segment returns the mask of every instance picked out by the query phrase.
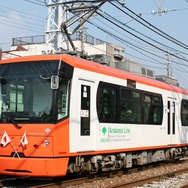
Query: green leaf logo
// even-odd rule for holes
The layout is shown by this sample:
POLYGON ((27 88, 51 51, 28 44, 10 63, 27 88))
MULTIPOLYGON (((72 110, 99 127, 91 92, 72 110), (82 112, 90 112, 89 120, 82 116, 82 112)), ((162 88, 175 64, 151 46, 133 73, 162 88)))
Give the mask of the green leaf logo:
POLYGON ((107 131, 105 126, 104 128, 103 126, 102 131, 102 133, 105 135, 107 131))

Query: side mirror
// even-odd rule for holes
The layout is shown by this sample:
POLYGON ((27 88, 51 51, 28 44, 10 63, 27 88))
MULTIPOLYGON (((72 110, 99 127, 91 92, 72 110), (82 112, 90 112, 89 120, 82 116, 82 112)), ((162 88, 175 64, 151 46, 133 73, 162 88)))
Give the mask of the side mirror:
POLYGON ((54 75, 52 76, 51 77, 51 89, 58 89, 59 87, 59 76, 55 75, 54 75))

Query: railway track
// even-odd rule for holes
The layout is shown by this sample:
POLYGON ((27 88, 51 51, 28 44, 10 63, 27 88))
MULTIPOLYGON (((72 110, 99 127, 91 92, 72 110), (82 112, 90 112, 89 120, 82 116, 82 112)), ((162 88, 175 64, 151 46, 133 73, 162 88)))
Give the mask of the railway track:
MULTIPOLYGON (((174 177, 181 174, 186 173, 188 173, 188 167, 187 169, 179 170, 175 172, 171 173, 167 173, 151 177, 149 177, 142 179, 138 180, 134 180, 130 182, 126 183, 123 183, 117 184, 114 186, 108 187, 111 188, 131 188, 136 186, 140 186, 146 184, 148 184, 155 181, 159 181, 165 178, 165 179, 170 177, 174 177)), ((188 187, 188 184, 186 184, 182 187, 180 188, 188 187)))
POLYGON ((37 185, 42 185, 48 183, 46 182, 51 183, 52 183, 53 180, 51 179, 45 179, 39 178, 35 179, 30 177, 8 177, 8 178, 5 176, 0 176, 0 187, 12 187, 10 188, 19 187, 29 187, 37 185))
MULTIPOLYGON (((113 186, 107 186, 105 187, 112 188, 131 188, 136 186, 140 186, 146 184, 148 184, 155 181, 159 181, 163 179, 166 179, 173 176, 173 177, 179 175, 179 174, 188 173, 188 167, 187 169, 179 170, 173 173, 167 173, 151 177, 144 178, 140 179, 133 180, 129 182, 124 182, 112 185, 113 186)), ((101 181, 108 177, 105 177, 101 178, 94 178, 90 179, 86 178, 81 178, 77 180, 71 180, 62 182, 58 182, 41 185, 32 187, 33 188, 61 188, 59 187, 64 188, 71 186, 72 187, 84 187, 83 184, 87 184, 91 183, 98 181, 101 181)), ((188 188, 188 183, 183 185, 182 184, 181 188, 188 188)), ((110 175, 110 178, 113 178, 114 175, 110 175)), ((120 175, 118 172, 118 176, 120 175)), ((87 187, 89 185, 86 185, 86 186, 87 187)), ((93 185, 89 186, 92 187, 92 186, 93 185)))
MULTIPOLYGON (((2 178, 0 181, 0 187, 5 187, 9 186, 14 187, 18 187, 23 186, 21 187, 43 188, 63 188, 71 186, 72 188, 83 187, 84 187, 85 184, 87 187, 92 187, 92 185, 96 184, 103 185, 103 187, 114 188, 119 188, 126 187, 126 188, 143 185, 143 184, 150 183, 154 181, 158 181, 163 179, 167 179, 167 178, 176 176, 183 173, 188 173, 188 161, 187 159, 185 160, 178 163, 178 164, 182 164, 183 167, 186 162, 186 168, 159 174, 151 176, 151 177, 141 175, 142 172, 153 169, 153 171, 162 166, 164 166, 164 162, 159 165, 154 165, 156 166, 151 165, 139 168, 127 170, 128 171, 120 171, 116 173, 112 173, 108 174, 108 173, 95 176, 87 177, 78 177, 74 179, 70 179, 68 180, 64 178, 48 179, 36 179, 28 177, 19 177, 7 178, 9 179, 2 178), (136 173, 138 178, 134 178, 136 173)), ((168 168, 168 166, 177 166, 177 164, 169 164, 165 164, 165 168, 168 168)), ((185 184, 185 185, 180 188, 183 188, 188 187, 188 184, 185 184)))

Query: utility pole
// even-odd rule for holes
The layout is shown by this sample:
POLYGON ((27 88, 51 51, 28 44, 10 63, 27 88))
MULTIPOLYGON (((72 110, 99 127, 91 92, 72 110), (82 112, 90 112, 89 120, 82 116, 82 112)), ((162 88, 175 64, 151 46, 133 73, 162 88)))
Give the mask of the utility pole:
POLYGON ((174 56, 175 56, 179 53, 177 52, 172 52, 168 49, 167 53, 164 55, 167 56, 167 77, 172 78, 172 76, 171 69, 172 71, 171 64, 171 58, 170 60, 171 55, 174 56))
POLYGON ((170 51, 168 48, 168 53, 166 54, 167 58, 167 77, 171 78, 171 68, 170 55, 170 51))
POLYGON ((81 37, 81 53, 84 54, 85 52, 84 44, 85 40, 85 26, 86 25, 82 24, 81 37))

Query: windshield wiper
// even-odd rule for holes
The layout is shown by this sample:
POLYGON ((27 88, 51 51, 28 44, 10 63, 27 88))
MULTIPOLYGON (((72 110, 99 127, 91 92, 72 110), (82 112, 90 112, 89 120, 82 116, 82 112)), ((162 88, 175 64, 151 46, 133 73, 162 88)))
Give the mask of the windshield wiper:
POLYGON ((6 112, 3 113, 9 118, 12 123, 17 129, 21 129, 22 127, 17 124, 14 119, 10 116, 8 116, 10 115, 6 113, 6 112))

